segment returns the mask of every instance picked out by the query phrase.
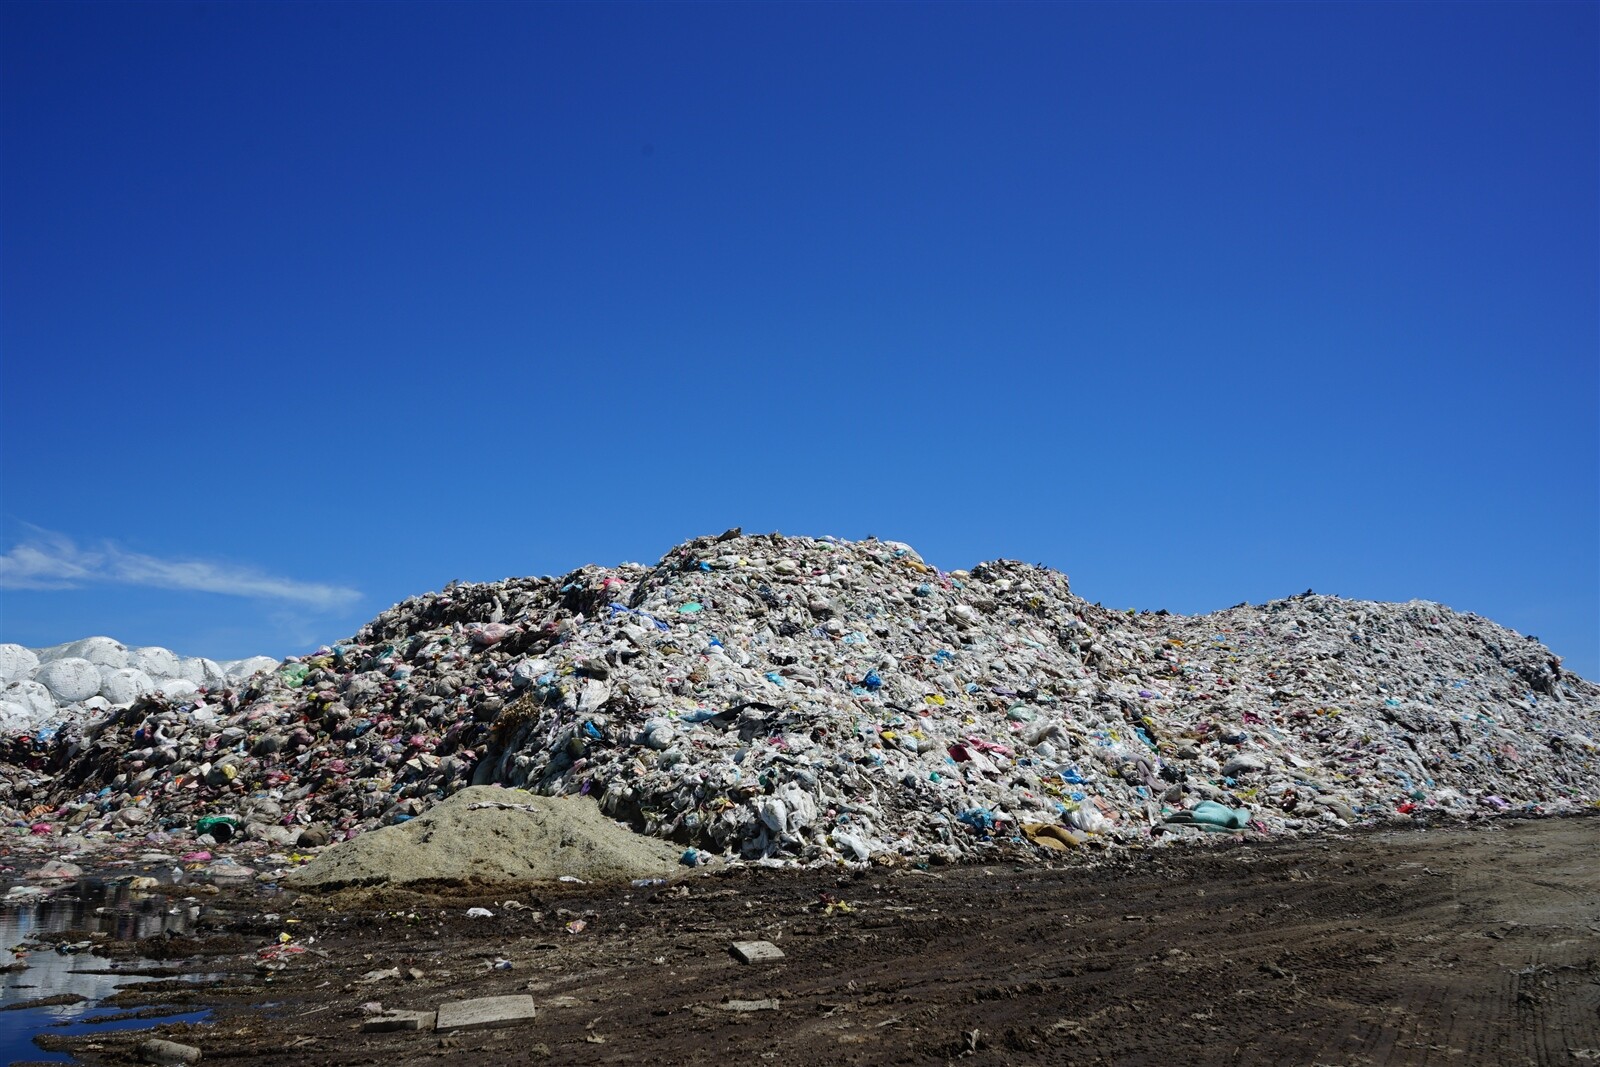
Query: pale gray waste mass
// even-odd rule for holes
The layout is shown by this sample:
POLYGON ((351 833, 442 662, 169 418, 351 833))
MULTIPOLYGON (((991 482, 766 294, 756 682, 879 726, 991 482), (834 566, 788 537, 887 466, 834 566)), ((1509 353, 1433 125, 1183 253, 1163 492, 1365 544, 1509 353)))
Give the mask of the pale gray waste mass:
POLYGON ((0 735, 57 729, 68 723, 80 723, 155 692, 175 701, 195 697, 201 689, 238 685, 257 671, 276 669, 278 661, 262 656, 220 663, 200 657, 184 657, 157 646, 131 648, 109 637, 95 636, 47 648, 31 649, 15 644, 0 644, 0 735))

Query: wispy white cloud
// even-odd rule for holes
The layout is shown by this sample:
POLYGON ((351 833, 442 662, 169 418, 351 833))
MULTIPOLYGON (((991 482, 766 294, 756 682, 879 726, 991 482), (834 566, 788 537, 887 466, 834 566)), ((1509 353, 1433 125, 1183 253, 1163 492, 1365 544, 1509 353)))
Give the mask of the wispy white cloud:
POLYGON ((104 563, 99 554, 81 551, 68 538, 39 529, 33 538, 17 545, 0 558, 0 588, 29 589, 70 588, 94 579, 95 573, 104 563))
POLYGON ((273 576, 245 566, 193 560, 170 560, 128 551, 108 541, 93 549, 85 549, 61 534, 34 528, 31 537, 0 556, 0 589, 63 589, 95 584, 121 584, 289 602, 327 611, 350 606, 360 599, 361 593, 351 588, 273 576))

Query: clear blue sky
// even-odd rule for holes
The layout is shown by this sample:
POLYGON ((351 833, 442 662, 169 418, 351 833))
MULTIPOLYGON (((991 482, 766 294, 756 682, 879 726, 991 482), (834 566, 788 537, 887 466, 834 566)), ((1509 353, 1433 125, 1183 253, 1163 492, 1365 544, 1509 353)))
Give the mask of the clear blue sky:
POLYGON ((903 539, 946 568, 1004 555, 1063 568, 1080 594, 1109 605, 1196 612, 1305 590, 1387 600, 1430 598, 1540 636, 1584 675, 1600 676, 1600 8, 1593 4, 534 5, 10 3, 0 7, 0 639, 39 645, 96 633, 218 657, 297 652, 345 635, 392 602, 448 583, 655 558, 680 540, 728 528, 903 539))

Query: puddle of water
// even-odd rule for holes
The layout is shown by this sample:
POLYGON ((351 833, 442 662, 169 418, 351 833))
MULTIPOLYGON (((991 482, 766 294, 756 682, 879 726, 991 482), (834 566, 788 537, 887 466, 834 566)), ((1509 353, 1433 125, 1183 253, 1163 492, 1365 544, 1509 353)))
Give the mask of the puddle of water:
POLYGON ((44 1031, 49 1024, 47 1017, 38 1015, 33 1008, 6 1013, 4 1027, 0 1027, 0 1059, 11 1064, 26 1061, 72 1063, 74 1059, 66 1053, 45 1051, 33 1043, 33 1036, 44 1031))
POLYGON ((104 934, 89 944, 192 932, 201 907, 194 901, 128 890, 125 885, 85 880, 45 898, 0 905, 0 968, 21 962, 22 968, 0 973, 0 1008, 44 997, 73 993, 86 999, 75 1003, 0 1011, 0 1061, 73 1062, 65 1053, 47 1053, 32 1042, 35 1035, 47 1031, 65 1034, 148 1027, 164 1022, 203 1020, 210 1012, 188 1011, 159 1018, 94 1021, 97 1017, 116 1014, 120 1009, 102 1009, 99 1002, 129 982, 149 980, 147 976, 120 972, 172 966, 166 962, 140 959, 110 960, 89 954, 88 945, 70 953, 32 943, 28 939, 68 931, 104 934))
POLYGON ((173 1013, 136 1019, 113 1019, 97 1022, 92 1016, 74 1021, 63 1022, 52 1014, 53 1007, 14 1010, 5 1013, 0 1018, 0 1058, 9 1064, 24 1061, 75 1063, 68 1053, 46 1051, 33 1042, 34 1036, 47 1032, 70 1036, 119 1030, 146 1028, 165 1023, 197 1023, 209 1020, 210 1010, 182 1011, 174 1009, 173 1013))
POLYGON ((57 1024, 53 1027, 68 1035, 150 1027, 158 1023, 196 1023, 205 1021, 211 1014, 210 1009, 181 1011, 174 1008, 171 1013, 158 1015, 150 1014, 138 1019, 111 1019, 98 1022, 91 1018, 67 1025, 57 1024))

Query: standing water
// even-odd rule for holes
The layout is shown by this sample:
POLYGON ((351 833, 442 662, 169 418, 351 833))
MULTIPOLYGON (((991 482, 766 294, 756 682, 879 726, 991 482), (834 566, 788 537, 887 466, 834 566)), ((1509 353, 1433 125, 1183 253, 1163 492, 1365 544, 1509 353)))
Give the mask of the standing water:
POLYGON ((176 900, 87 879, 46 898, 8 898, 0 907, 0 1063, 35 1062, 72 1062, 69 1055, 44 1051, 34 1044, 34 1037, 47 1031, 71 1035, 99 1030, 147 1027, 157 1022, 201 1021, 208 1012, 187 1012, 155 1019, 95 1021, 119 1014, 118 1009, 102 1007, 101 1002, 124 985, 147 977, 137 972, 166 965, 143 959, 108 960, 91 954, 93 946, 115 940, 135 940, 167 934, 189 934, 200 909, 192 900, 176 900), (21 1008, 16 1005, 47 998, 76 998, 72 1002, 21 1008), (82 938, 59 945, 58 935, 70 931, 82 938))

